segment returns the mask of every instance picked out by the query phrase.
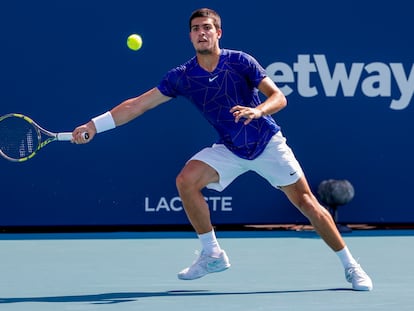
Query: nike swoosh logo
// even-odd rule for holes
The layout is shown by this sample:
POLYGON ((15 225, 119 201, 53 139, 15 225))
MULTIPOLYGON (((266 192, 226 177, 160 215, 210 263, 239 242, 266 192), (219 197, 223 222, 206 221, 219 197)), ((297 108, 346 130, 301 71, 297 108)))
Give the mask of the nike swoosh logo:
POLYGON ((210 78, 209 77, 209 82, 213 82, 217 77, 218 79, 218 75, 215 76, 210 78))
POLYGON ((214 260, 214 261, 207 263, 207 267, 209 271, 213 271, 221 268, 220 266, 222 262, 220 261, 222 260, 214 260))
POLYGON ((297 172, 296 171, 291 173, 290 172, 290 176, 292 176, 296 174, 297 172))

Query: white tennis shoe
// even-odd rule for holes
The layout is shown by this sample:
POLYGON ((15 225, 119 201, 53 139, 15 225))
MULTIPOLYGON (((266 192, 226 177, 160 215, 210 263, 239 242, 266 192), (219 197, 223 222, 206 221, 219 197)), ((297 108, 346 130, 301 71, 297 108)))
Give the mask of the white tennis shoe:
POLYGON ((191 266, 184 269, 178 273, 178 278, 182 280, 191 280, 203 277, 207 274, 211 273, 220 272, 225 270, 229 268, 230 266, 229 260, 224 250, 223 249, 219 256, 217 257, 208 256, 201 252, 198 258, 193 262, 191 266))
POLYGON ((352 265, 351 265, 345 269, 345 276, 347 281, 352 284, 353 289, 359 291, 369 291, 373 289, 373 284, 371 279, 365 272, 361 267, 359 264, 354 264, 352 265))

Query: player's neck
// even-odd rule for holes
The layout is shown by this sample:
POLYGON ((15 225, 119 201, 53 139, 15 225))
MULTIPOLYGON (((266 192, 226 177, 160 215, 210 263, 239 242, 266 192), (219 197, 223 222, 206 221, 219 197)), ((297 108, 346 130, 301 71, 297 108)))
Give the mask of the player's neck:
POLYGON ((210 72, 214 71, 218 64, 221 52, 222 51, 218 48, 210 54, 205 54, 197 53, 197 60, 199 65, 205 70, 209 72, 210 72))

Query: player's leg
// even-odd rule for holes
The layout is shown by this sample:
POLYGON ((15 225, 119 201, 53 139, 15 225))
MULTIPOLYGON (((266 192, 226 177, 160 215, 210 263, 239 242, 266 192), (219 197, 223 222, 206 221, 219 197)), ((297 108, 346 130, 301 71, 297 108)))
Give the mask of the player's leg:
POLYGON ((184 269, 178 273, 178 278, 185 280, 190 280, 199 278, 209 273, 222 271, 230 267, 230 263, 226 254, 220 247, 215 235, 211 222, 209 208, 201 190, 209 184, 218 182, 219 178, 217 171, 203 162, 196 160, 191 160, 185 166, 176 178, 176 185, 186 213, 189 220, 196 232, 202 245, 202 250, 200 255, 192 265, 184 269))
POLYGON ((222 191, 238 176, 244 173, 247 169, 241 164, 242 160, 229 151, 223 144, 216 144, 211 147, 205 148, 199 152, 190 159, 176 178, 176 185, 183 203, 184 208, 191 223, 198 235, 210 232, 212 228, 209 209, 201 190, 206 187, 218 191, 222 191))
POLYGON ((201 191, 209 183, 217 182, 219 178, 217 172, 210 166, 198 160, 191 160, 184 167, 176 178, 176 185, 186 213, 189 220, 197 234, 203 234, 209 232, 213 229, 210 218, 210 214, 208 205, 201 191))
POLYGON ((347 280, 353 283, 353 289, 368 290, 372 288, 372 283, 370 279, 360 267, 353 257, 343 240, 330 214, 318 201, 311 191, 301 168, 292 151, 286 143, 286 139, 279 131, 272 139, 262 154, 256 160, 251 161, 250 168, 255 171, 269 181, 274 187, 282 190, 290 200, 310 221, 318 233, 331 249, 335 251, 345 269, 347 280))
POLYGON ((280 187, 282 191, 286 194, 290 201, 309 219, 315 230, 328 245, 331 248, 335 251, 339 251, 345 247, 345 243, 340 235, 334 222, 329 212, 323 207, 319 203, 311 191, 303 174, 296 183, 286 186, 280 187))
POLYGON ((315 229, 315 230, 332 250, 334 250, 340 259, 345 269, 345 273, 347 281, 350 282, 355 290, 371 290, 373 286, 370 278, 364 271, 352 256, 338 230, 330 214, 318 201, 311 191, 305 177, 302 175, 296 183, 290 185, 281 187, 281 190, 286 194, 289 199, 309 220, 315 229))

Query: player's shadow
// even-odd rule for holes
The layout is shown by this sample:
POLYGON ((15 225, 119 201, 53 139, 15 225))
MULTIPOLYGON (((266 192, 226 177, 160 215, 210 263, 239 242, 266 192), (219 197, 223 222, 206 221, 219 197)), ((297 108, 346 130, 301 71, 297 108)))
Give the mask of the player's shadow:
POLYGON ((163 297, 168 297, 175 296, 179 297, 198 296, 213 296, 236 295, 258 295, 281 294, 318 292, 333 291, 353 291, 349 288, 332 288, 330 289, 316 289, 294 290, 255 291, 241 292, 212 292, 208 290, 176 290, 160 292, 130 292, 108 293, 99 294, 79 295, 58 296, 42 297, 30 297, 0 298, 0 304, 33 302, 56 303, 83 302, 93 304, 113 304, 127 302, 136 301, 142 298, 163 297))

